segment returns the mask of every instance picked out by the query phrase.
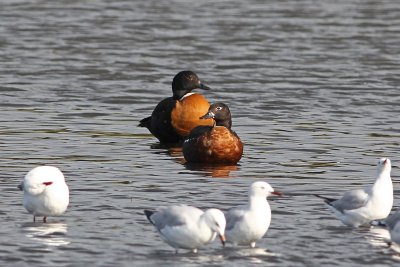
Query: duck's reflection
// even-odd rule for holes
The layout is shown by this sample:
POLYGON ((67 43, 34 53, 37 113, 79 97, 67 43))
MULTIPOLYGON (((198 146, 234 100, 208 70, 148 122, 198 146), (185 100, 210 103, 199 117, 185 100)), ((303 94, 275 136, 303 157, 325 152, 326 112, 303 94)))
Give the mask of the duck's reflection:
POLYGON ((63 223, 24 223, 21 227, 24 234, 29 238, 40 243, 50 246, 63 246, 71 243, 67 237, 67 224, 63 223))
POLYGON ((185 162, 183 155, 182 148, 181 144, 165 144, 157 143, 150 146, 153 151, 153 153, 158 154, 165 154, 171 156, 172 159, 177 162, 181 164, 184 164, 185 162))
POLYGON ((158 142, 150 145, 151 150, 152 149, 161 150, 167 150, 177 148, 175 149, 180 149, 181 152, 182 150, 182 143, 174 143, 170 144, 158 143, 158 142))
POLYGON ((157 151, 156 153, 160 154, 161 153, 165 153, 169 155, 176 162, 184 166, 188 170, 200 173, 208 177, 221 178, 226 178, 233 177, 231 172, 239 170, 239 165, 216 165, 201 163, 187 163, 183 156, 182 147, 180 144, 174 145, 167 145, 158 143, 151 146, 152 149, 160 150, 160 149, 164 152, 157 151))
POLYGON ((184 165, 188 170, 195 171, 199 172, 206 176, 210 177, 219 178, 230 178, 234 177, 231 172, 239 170, 239 166, 235 165, 217 165, 201 164, 185 163, 184 165))

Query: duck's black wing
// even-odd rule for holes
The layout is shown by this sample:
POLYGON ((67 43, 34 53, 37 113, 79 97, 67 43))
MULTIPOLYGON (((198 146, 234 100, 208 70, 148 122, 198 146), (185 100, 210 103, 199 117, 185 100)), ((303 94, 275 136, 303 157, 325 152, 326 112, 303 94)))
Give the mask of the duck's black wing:
POLYGON ((177 134, 171 124, 171 113, 177 101, 170 97, 161 101, 156 107, 152 113, 150 117, 145 118, 140 121, 139 126, 148 128, 151 133, 162 143, 177 143, 181 141, 182 137, 177 134))

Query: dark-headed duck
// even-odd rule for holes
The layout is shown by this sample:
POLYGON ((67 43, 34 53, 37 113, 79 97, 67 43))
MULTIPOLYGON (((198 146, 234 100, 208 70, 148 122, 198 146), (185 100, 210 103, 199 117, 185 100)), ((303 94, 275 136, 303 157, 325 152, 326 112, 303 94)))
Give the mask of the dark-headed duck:
POLYGON ((237 134, 231 130, 232 123, 230 110, 229 110, 228 106, 222 103, 215 103, 210 106, 208 112, 200 118, 203 119, 207 119, 212 118, 215 122, 213 126, 199 126, 194 128, 183 144, 183 153, 187 162, 192 163, 232 164, 236 164, 241 159, 243 152, 243 145, 237 134))
POLYGON ((200 125, 213 125, 213 119, 200 119, 200 116, 207 112, 210 105, 206 98, 200 94, 190 92, 195 89, 202 89, 209 90, 210 88, 202 83, 194 72, 190 71, 181 71, 173 78, 172 86, 173 96, 165 99, 160 102, 153 111, 151 116, 141 120, 139 126, 148 128, 151 133, 162 143, 177 143, 184 140, 184 138, 188 136, 193 128, 200 125))

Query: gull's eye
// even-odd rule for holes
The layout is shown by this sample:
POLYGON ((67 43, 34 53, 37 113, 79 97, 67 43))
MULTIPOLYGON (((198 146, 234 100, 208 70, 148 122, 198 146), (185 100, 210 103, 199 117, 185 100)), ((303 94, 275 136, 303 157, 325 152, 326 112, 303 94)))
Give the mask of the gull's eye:
POLYGON ((219 223, 217 222, 215 223, 217 227, 220 227, 219 223))

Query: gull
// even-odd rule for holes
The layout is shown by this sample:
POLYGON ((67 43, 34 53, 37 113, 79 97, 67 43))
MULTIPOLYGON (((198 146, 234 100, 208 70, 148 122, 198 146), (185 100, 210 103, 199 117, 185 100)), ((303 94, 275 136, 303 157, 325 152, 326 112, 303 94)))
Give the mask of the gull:
POLYGON ((248 203, 228 210, 225 215, 227 220, 226 235, 226 241, 235 245, 250 245, 250 247, 254 248, 257 241, 263 237, 269 228, 271 220, 271 211, 270 206, 266 198, 271 195, 282 195, 282 193, 274 190, 267 182, 261 181, 256 181, 250 185, 248 203))
POLYGON ((390 233, 390 241, 400 245, 400 211, 396 212, 397 213, 392 214, 385 219, 385 220, 381 223, 387 227, 390 233))
POLYGON ((204 212, 198 208, 186 205, 176 205, 173 206, 162 208, 156 211, 144 210, 144 212, 148 220, 153 224, 160 234, 163 240, 175 249, 177 254, 179 248, 188 249, 197 254, 197 249, 213 241, 218 234, 223 245, 225 244, 224 229, 225 231, 226 221, 223 212, 217 209, 209 209, 204 212))
POLYGON ((370 185, 363 189, 359 189, 348 191, 339 199, 334 199, 325 197, 318 195, 314 195, 324 200, 327 206, 336 216, 340 220, 347 226, 356 227, 368 224, 372 221, 386 218, 389 214, 392 208, 393 202, 393 187, 390 174, 391 170, 391 161, 387 158, 382 158, 378 161, 377 168, 377 176, 374 184, 370 185))
POLYGON ((40 166, 35 168, 34 168, 27 173, 24 179, 18 187, 18 188, 24 192, 23 199, 23 205, 27 211, 33 215, 33 221, 36 222, 36 216, 43 216, 43 222, 47 222, 47 216, 55 216, 63 214, 66 210, 69 203, 69 190, 62 173, 58 168, 51 166, 40 166))

